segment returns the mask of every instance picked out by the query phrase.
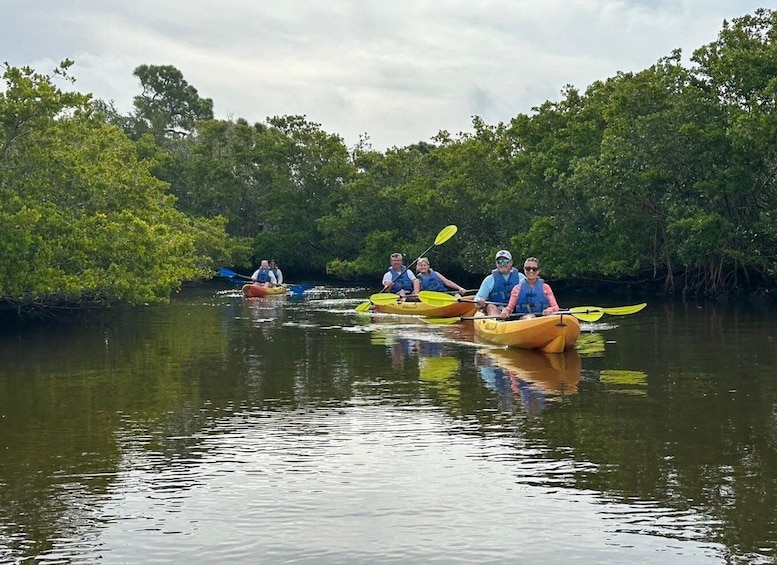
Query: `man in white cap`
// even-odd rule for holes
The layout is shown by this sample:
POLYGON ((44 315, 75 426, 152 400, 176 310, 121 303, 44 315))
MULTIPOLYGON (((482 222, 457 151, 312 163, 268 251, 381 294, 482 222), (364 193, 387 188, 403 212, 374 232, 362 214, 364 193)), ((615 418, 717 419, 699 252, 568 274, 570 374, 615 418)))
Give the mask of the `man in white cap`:
POLYGON ((484 304, 488 302, 486 313, 492 316, 498 316, 501 310, 500 305, 505 306, 509 301, 512 288, 525 280, 525 275, 514 268, 511 253, 506 250, 500 250, 495 255, 496 268, 483 280, 475 297, 475 302, 482 308, 484 304), (492 302, 499 304, 490 304, 492 302))

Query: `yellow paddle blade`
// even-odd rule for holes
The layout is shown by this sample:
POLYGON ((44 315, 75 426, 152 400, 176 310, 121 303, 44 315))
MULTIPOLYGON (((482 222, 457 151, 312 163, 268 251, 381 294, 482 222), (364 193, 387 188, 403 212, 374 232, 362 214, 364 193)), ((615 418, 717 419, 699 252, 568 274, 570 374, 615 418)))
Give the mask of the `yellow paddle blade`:
POLYGON ((364 302, 359 304, 355 309, 358 312, 368 312, 370 308, 372 305, 372 303, 368 301, 369 302, 364 302))
POLYGON ((420 301, 425 304, 438 307, 445 306, 458 302, 458 299, 454 296, 440 292, 432 291, 421 291, 418 296, 420 301))
POLYGON ((576 307, 570 309, 569 312, 570 314, 579 320, 586 322, 593 322, 597 321, 602 318, 604 314, 603 310, 596 308, 576 307))
POLYGON ((447 241, 455 235, 458 229, 456 225, 448 225, 439 232, 434 242, 434 246, 439 246, 447 241))
POLYGON ((647 305, 647 303, 642 303, 635 305, 629 306, 625 306, 609 308, 602 308, 604 313, 612 315, 627 315, 631 314, 636 313, 644 309, 647 305))
POLYGON ((378 293, 370 295, 371 302, 376 305, 386 305, 395 304, 398 300, 399 296, 395 294, 391 293, 378 293))
POLYGON ((425 322, 430 324, 443 325, 448 325, 452 324, 457 323, 463 319, 459 317, 443 318, 426 317, 421 319, 425 322))

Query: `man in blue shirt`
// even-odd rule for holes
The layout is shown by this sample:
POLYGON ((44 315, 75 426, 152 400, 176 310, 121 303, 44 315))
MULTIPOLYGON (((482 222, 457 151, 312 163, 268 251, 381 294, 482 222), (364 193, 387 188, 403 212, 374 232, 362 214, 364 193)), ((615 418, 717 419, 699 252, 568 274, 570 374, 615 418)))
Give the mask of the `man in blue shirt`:
MULTIPOLYGON (((495 256, 496 267, 489 275, 484 278, 475 297, 475 302, 482 308, 486 302, 495 302, 503 305, 507 305, 513 287, 519 284, 525 279, 525 275, 514 268, 511 253, 506 250, 499 250, 495 256)), ((500 309, 498 305, 488 303, 486 314, 493 316, 499 315, 500 309)))

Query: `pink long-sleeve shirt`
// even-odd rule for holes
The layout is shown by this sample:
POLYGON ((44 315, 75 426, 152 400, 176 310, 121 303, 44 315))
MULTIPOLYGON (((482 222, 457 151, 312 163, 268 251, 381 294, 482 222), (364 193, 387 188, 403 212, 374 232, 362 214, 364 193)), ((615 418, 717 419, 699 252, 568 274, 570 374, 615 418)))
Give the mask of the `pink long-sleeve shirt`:
MULTIPOLYGON (((560 309, 553 292, 550 286, 546 283, 543 284, 544 293, 553 312, 559 311, 560 309)), ((506 307, 509 313, 513 312, 516 306, 520 292, 521 285, 516 285, 512 290, 508 304, 506 307)))

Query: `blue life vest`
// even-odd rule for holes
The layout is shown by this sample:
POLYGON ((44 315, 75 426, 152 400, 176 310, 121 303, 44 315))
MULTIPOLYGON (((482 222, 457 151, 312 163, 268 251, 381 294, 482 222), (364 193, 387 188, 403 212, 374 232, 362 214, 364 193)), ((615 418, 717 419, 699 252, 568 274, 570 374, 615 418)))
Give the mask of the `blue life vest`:
POLYGON ((524 279, 520 284, 520 291, 515 310, 516 313, 528 313, 541 314, 544 309, 549 307, 550 304, 544 292, 544 280, 538 277, 533 290, 524 279))
POLYGON ((403 272, 399 275, 392 269, 390 269, 393 284, 391 290, 392 293, 398 293, 402 290, 409 292, 413 292, 413 285, 408 275, 408 271, 403 267, 403 272))
POLYGON ((256 280, 257 280, 257 282, 263 283, 270 282, 269 269, 260 269, 258 272, 256 280))
POLYGON ((525 277, 514 268, 511 268, 507 282, 498 269, 494 269, 491 274, 494 282, 493 288, 488 296, 488 300, 492 302, 497 302, 506 304, 509 300, 511 292, 514 286, 521 283, 525 277))
POLYGON ((444 291, 447 289, 437 273, 430 269, 428 274, 420 273, 416 275, 420 282, 421 290, 438 291, 444 291))
POLYGON ((272 271, 274 276, 276 277, 276 282, 279 278, 279 273, 277 267, 274 269, 270 269, 270 271, 272 271))

